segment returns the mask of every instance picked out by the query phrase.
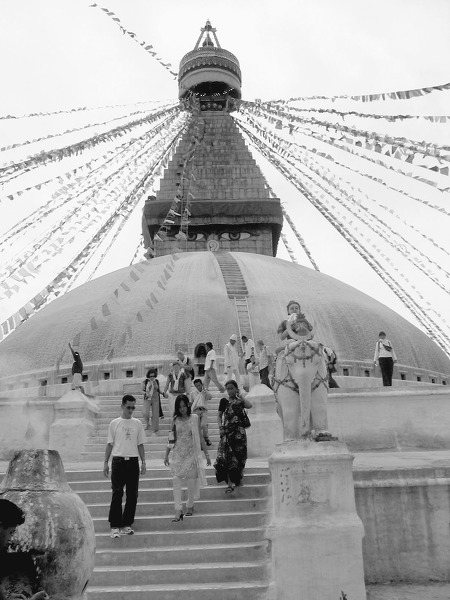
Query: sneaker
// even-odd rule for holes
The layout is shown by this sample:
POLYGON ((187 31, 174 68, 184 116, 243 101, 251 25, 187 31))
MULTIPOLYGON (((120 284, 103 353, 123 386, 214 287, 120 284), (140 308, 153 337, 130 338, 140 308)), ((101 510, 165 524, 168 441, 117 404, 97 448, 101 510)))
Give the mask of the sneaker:
POLYGON ((120 532, 119 528, 111 528, 111 538, 120 538, 120 532))
POLYGON ((122 527, 120 530, 120 534, 126 535, 130 535, 134 534, 134 530, 129 526, 125 527, 122 527))

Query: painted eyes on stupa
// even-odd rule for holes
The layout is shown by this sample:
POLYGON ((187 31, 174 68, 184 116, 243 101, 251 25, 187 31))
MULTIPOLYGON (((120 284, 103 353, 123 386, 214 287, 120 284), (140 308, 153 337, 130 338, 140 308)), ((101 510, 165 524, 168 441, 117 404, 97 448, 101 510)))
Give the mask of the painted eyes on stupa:
MULTIPOLYGON (((253 236, 248 232, 222 232, 218 234, 219 239, 222 240, 235 241, 248 239, 253 236)), ((208 237, 208 234, 200 232, 188 232, 188 241, 207 241, 208 237)))
POLYGON ((251 236, 251 234, 247 232, 222 232, 224 233, 220 233, 219 238, 223 240, 235 241, 240 240, 249 239, 251 236))
POLYGON ((189 232, 187 237, 188 239, 188 241, 206 241, 207 239, 207 237, 205 233, 197 232, 189 232))

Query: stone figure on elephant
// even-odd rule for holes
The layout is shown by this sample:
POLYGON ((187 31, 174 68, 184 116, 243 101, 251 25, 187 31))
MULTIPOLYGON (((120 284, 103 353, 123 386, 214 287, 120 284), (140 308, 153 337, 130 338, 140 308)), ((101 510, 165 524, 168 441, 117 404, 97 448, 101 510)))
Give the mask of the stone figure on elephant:
POLYGON ((274 380, 274 389, 277 400, 277 412, 282 420, 284 441, 303 439, 313 439, 317 441, 327 441, 334 439, 328 430, 327 407, 328 385, 328 375, 327 364, 323 344, 313 341, 314 329, 302 312, 300 304, 296 301, 290 301, 287 307, 289 317, 281 323, 278 329, 280 336, 281 343, 276 352, 277 356, 274 380))

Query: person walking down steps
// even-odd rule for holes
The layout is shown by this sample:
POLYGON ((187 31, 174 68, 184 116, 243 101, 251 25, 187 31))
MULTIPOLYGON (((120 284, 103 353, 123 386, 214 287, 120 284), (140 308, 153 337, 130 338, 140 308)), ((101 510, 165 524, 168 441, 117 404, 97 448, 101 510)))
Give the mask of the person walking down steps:
POLYGON ((212 394, 204 389, 200 378, 196 378, 194 381, 194 388, 191 392, 190 397, 190 404, 192 413, 198 416, 202 433, 207 446, 211 446, 208 433, 208 403, 212 398, 212 394))
POLYGON ((174 522, 182 521, 184 516, 192 516, 194 512, 194 502, 200 498, 200 488, 207 486, 205 471, 201 451, 206 455, 207 466, 212 465, 205 442, 200 430, 200 424, 197 415, 191 413, 188 396, 181 394, 176 397, 172 428, 168 442, 164 462, 165 466, 169 466, 169 454, 173 448, 173 456, 171 468, 171 472, 173 479, 173 491, 175 510, 174 522), (187 512, 183 513, 182 496, 182 481, 186 481, 188 493, 186 508, 187 512))
POLYGON ((146 438, 143 426, 140 420, 131 416, 136 407, 136 399, 130 394, 123 396, 121 405, 122 415, 110 422, 103 471, 105 477, 110 477, 109 460, 112 455, 111 478, 112 497, 108 519, 110 523, 112 539, 124 535, 134 534, 133 525, 137 503, 139 482, 139 474, 144 475, 146 471, 144 444, 146 438), (126 493, 126 500, 124 509, 122 512, 122 498, 125 487, 126 493), (139 469, 139 458, 142 460, 141 469, 139 469))
POLYGON ((215 384, 221 393, 225 392, 225 388, 219 381, 217 376, 216 367, 217 360, 216 353, 211 342, 207 342, 205 345, 208 352, 205 361, 205 374, 203 382, 204 388, 207 392, 209 390, 209 386, 211 381, 215 384))
POLYGON ((151 368, 147 372, 146 378, 143 383, 144 390, 143 405, 143 417, 145 425, 145 430, 150 430, 150 411, 151 413, 151 428, 154 434, 158 436, 159 428, 159 422, 161 411, 160 399, 161 393, 156 369, 151 368))

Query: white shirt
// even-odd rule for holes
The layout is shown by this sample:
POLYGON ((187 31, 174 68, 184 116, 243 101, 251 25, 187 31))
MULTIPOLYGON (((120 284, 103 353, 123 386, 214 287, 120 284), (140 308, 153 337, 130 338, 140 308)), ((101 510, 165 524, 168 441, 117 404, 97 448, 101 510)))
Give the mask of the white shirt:
POLYGON ((215 363, 216 359, 216 353, 214 349, 211 349, 207 354, 206 358, 205 359, 205 363, 204 368, 206 372, 208 370, 215 365, 212 365, 213 360, 215 363))
POLYGON ((252 339, 248 339, 244 346, 244 356, 246 360, 250 358, 253 353, 254 355, 254 343, 252 339))
POLYGON ((264 345, 260 352, 257 355, 257 357, 259 365, 259 370, 263 369, 269 365, 268 355, 267 346, 264 345))
POLYGON ((195 388, 196 389, 192 390, 190 395, 191 401, 191 410, 193 411, 198 408, 204 408, 206 411, 208 408, 208 401, 212 398, 212 394, 205 390, 199 391, 195 388))
POLYGON ((239 357, 236 346, 236 342, 234 345, 229 342, 224 346, 224 358, 225 368, 238 369, 239 363, 239 357))
POLYGON ((379 357, 388 358, 392 358, 395 362, 397 359, 395 352, 390 341, 386 339, 379 339, 376 345, 374 357, 374 361, 378 361, 379 357), (384 346, 390 347, 392 350, 387 350, 384 346))
POLYGON ((112 456, 125 457, 139 457, 138 446, 145 443, 146 438, 143 426, 140 420, 136 418, 126 419, 119 417, 110 422, 107 443, 113 445, 112 456))

